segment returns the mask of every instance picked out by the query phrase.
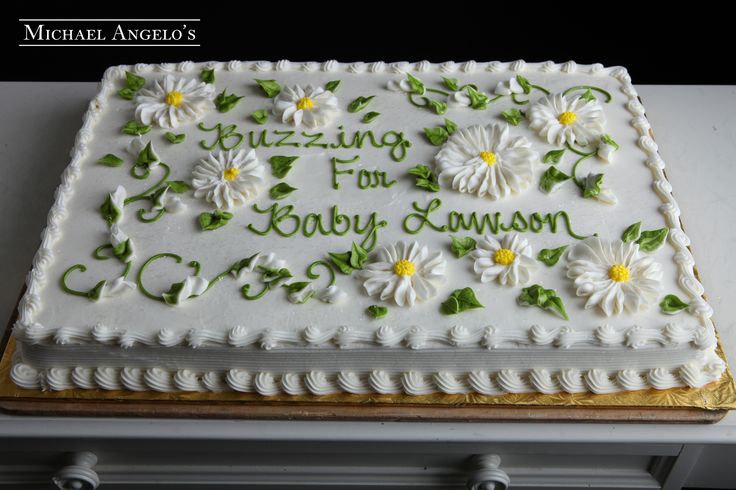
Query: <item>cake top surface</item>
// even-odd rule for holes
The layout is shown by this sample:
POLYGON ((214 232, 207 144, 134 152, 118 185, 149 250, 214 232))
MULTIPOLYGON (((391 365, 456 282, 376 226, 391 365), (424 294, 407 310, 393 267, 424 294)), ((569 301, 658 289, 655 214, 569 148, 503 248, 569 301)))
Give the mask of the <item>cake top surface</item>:
POLYGON ((550 63, 301 63, 233 62, 112 67, 106 72, 99 95, 92 101, 52 210, 21 308, 18 334, 34 341, 52 340, 61 343, 94 341, 198 346, 213 342, 276 348, 294 343, 426 347, 437 345, 482 344, 489 347, 519 342, 566 347, 589 341, 635 348, 659 339, 692 340, 701 347, 712 346, 715 337, 674 201, 652 138, 638 130, 647 123, 625 69, 550 63))

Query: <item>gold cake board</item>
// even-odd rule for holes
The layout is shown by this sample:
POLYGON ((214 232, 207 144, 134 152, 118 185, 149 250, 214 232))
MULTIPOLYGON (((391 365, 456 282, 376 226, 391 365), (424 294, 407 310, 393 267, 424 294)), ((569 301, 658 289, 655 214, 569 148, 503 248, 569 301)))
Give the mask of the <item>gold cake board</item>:
MULTIPOLYGON (((492 396, 476 394, 435 394, 420 396, 371 394, 367 395, 341 394, 320 396, 310 395, 299 396, 281 395, 266 397, 251 393, 227 392, 186 392, 168 393, 72 389, 60 391, 27 390, 17 387, 10 379, 11 362, 16 340, 10 337, 11 328, 17 316, 17 309, 9 323, 2 346, 4 350, 0 366, 0 410, 10 414, 66 416, 155 417, 189 418, 352 420, 477 421, 531 421, 688 423, 713 423, 723 418, 729 409, 736 409, 736 384, 728 367, 720 380, 699 389, 679 388, 664 390, 645 390, 610 394, 574 393, 543 394, 535 393, 511 394, 492 396)), ((725 359, 719 340, 718 354, 725 359)))

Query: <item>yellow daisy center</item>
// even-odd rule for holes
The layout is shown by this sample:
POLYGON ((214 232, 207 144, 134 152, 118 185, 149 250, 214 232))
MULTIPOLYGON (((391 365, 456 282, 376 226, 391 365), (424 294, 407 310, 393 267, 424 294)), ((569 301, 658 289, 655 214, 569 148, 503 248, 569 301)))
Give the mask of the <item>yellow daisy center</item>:
POLYGON ((489 166, 491 166, 497 162, 497 158, 495 154, 495 153, 488 151, 484 151, 479 153, 479 155, 481 159, 485 161, 485 163, 489 166))
POLYGON ((302 110, 312 110, 314 107, 314 102, 311 98, 307 97, 303 97, 297 101, 296 105, 297 109, 302 110))
POLYGON ((395 263, 393 270, 396 275, 405 276, 412 276, 416 272, 416 268, 414 263, 406 259, 402 259, 395 263))
POLYGON ((496 251, 493 258, 495 263, 506 266, 510 265, 514 261, 516 257, 515 253, 511 249, 501 248, 496 251))
POLYGON ((166 94, 165 101, 167 105, 173 106, 178 108, 183 102, 184 98, 183 94, 179 91, 174 90, 166 94))
POLYGON ((625 265, 617 264, 609 267, 608 275, 610 279, 616 282, 625 282, 629 281, 630 277, 630 271, 625 265))
POLYGON ((231 167, 224 170, 223 175, 224 178, 229 181, 234 181, 238 176, 240 172, 239 168, 231 167))
POLYGON ((574 112, 567 111, 562 113, 558 116, 558 120, 561 124, 565 125, 569 125, 575 123, 577 119, 577 114, 574 112))

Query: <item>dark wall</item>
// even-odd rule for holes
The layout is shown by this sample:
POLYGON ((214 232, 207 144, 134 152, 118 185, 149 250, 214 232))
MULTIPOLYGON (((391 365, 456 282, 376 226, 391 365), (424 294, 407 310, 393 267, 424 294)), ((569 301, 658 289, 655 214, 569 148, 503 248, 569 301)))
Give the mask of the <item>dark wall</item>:
MULTIPOLYGON (((606 65, 625 65, 636 83, 687 84, 735 84, 732 31, 724 14, 695 5, 679 12, 629 3, 624 6, 553 1, 544 6, 518 2, 502 8, 496 3, 447 1, 440 3, 435 2, 397 2, 389 6, 374 3, 342 2, 333 8, 329 2, 286 3, 204 2, 194 11, 174 1, 155 4, 143 1, 118 4, 137 7, 111 11, 66 8, 61 12, 40 10, 6 13, 2 21, 2 55, 14 62, 0 64, 0 80, 97 81, 107 66, 126 63, 220 60, 289 60, 390 61, 503 60, 600 62, 606 65), (173 15, 180 17, 201 18, 201 22, 190 22, 202 47, 17 47, 24 36, 22 18, 165 18, 173 15), (352 12, 338 20, 327 13, 346 9, 349 4, 352 12), (241 13, 233 7, 237 4, 251 5, 241 13), (157 11, 156 4, 168 7, 157 11)), ((101 23, 87 22, 79 25, 94 27, 101 23)))

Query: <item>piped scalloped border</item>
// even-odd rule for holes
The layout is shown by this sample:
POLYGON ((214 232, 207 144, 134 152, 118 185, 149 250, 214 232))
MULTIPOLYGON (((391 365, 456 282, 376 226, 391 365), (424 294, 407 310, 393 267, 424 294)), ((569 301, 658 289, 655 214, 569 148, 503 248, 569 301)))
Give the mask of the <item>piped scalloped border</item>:
POLYGON ((81 367, 38 370, 24 363, 15 363, 11 370, 11 379, 17 386, 27 389, 62 390, 78 388, 92 389, 171 392, 220 391, 234 391, 271 396, 280 394, 295 395, 326 395, 338 393, 365 394, 375 393, 388 394, 424 395, 436 392, 454 394, 475 392, 485 395, 539 392, 547 394, 591 392, 599 394, 646 389, 666 389, 686 386, 698 388, 719 379, 725 369, 725 362, 713 351, 673 369, 658 368, 646 370, 625 369, 616 371, 608 371, 594 368, 549 370, 545 369, 485 371, 478 370, 467 373, 442 372, 426 373, 415 371, 397 373, 375 370, 369 373, 312 371, 305 373, 289 373, 279 374, 241 370, 198 372, 186 369, 174 370, 158 367, 145 369, 141 368, 81 367))
POLYGON ((633 349, 648 347, 674 348, 689 344, 699 349, 714 347, 717 342, 714 330, 696 326, 684 326, 669 324, 663 328, 645 328, 638 326, 619 328, 603 325, 592 331, 577 331, 569 326, 548 328, 537 325, 525 330, 507 330, 491 326, 471 328, 458 325, 444 329, 427 329, 420 326, 394 327, 385 325, 368 330, 351 328, 347 326, 324 328, 313 326, 295 330, 272 328, 249 328, 239 325, 222 332, 200 329, 178 332, 165 328, 148 335, 99 325, 83 330, 67 327, 50 330, 38 324, 15 329, 16 339, 29 344, 89 344, 94 343, 131 348, 137 345, 168 347, 184 346, 195 348, 206 346, 254 347, 266 350, 295 347, 334 347, 346 349, 371 347, 384 348, 405 347, 416 350, 450 346, 460 348, 480 347, 490 349, 530 346, 542 346, 568 348, 575 346, 622 347, 633 349))
MULTIPOLYGON (((541 63, 527 63, 523 60, 504 63, 500 62, 479 63, 474 61, 458 63, 450 61, 438 64, 421 61, 416 63, 402 62, 393 63, 373 62, 340 63, 336 61, 293 63, 285 60, 274 62, 262 61, 248 62, 236 61, 195 63, 188 61, 180 63, 121 65, 106 70, 97 95, 91 102, 75 141, 70 163, 62 175, 61 183, 55 194, 55 201, 49 213, 47 225, 41 236, 41 245, 33 260, 33 267, 26 279, 27 289, 19 305, 19 317, 16 328, 19 332, 34 325, 33 316, 40 306, 39 291, 46 282, 46 267, 53 259, 52 249, 61 234, 60 225, 67 215, 65 204, 73 192, 72 185, 81 172, 80 163, 87 153, 87 143, 92 137, 92 130, 105 104, 105 98, 115 90, 115 82, 125 76, 126 69, 137 73, 160 72, 190 72, 202 67, 238 71, 266 72, 291 70, 335 72, 341 70, 354 73, 390 71, 399 74, 407 71, 426 72, 434 70, 443 73, 488 71, 496 73, 505 72, 527 72, 535 69, 540 72, 585 73, 595 75, 606 75, 616 78, 622 85, 621 90, 629 99, 627 107, 634 117, 631 124, 640 132, 639 145, 648 156, 647 163, 653 174, 653 186, 663 203, 660 208, 670 229, 669 239, 676 251, 674 259, 679 268, 678 283, 691 300, 693 310, 705 324, 705 328, 715 335, 711 319, 712 309, 703 298, 704 288, 695 275, 694 260, 688 247, 690 242, 680 223, 680 211, 671 192, 671 187, 664 174, 664 162, 658 153, 658 148, 650 134, 651 129, 628 72, 622 67, 605 67, 601 64, 579 65, 573 61, 560 64, 549 61, 541 63)), ((67 330, 70 335, 82 338, 92 333, 67 330)))

